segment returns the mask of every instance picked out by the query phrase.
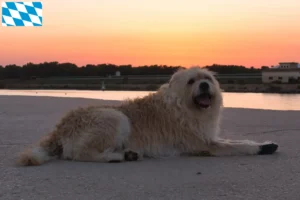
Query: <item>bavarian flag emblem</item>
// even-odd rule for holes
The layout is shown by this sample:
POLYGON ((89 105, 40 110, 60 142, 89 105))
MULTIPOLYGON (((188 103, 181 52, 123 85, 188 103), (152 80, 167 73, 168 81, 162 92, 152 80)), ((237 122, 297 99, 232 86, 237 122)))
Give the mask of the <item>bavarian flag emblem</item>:
POLYGON ((42 3, 40 2, 2 2, 2 26, 42 26, 43 19, 42 16, 42 3))

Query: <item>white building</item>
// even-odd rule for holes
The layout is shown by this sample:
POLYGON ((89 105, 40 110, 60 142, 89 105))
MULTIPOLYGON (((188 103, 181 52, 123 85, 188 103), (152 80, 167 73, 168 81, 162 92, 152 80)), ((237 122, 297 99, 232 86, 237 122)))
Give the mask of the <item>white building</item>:
POLYGON ((291 81, 296 81, 294 80, 300 81, 300 68, 298 68, 298 63, 294 62, 285 62, 283 63, 278 63, 280 64, 278 68, 275 68, 262 71, 262 82, 265 83, 288 83, 291 81))
POLYGON ((281 62, 283 63, 278 63, 280 64, 279 67, 281 69, 293 69, 298 68, 298 63, 296 62, 281 62))

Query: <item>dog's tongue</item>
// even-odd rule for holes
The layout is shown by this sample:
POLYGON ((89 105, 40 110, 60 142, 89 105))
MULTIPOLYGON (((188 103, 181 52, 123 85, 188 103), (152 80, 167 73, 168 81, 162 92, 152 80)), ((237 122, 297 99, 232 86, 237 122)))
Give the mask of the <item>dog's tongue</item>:
POLYGON ((197 100, 200 105, 209 106, 210 104, 210 98, 206 96, 202 96, 204 97, 198 97, 197 100))

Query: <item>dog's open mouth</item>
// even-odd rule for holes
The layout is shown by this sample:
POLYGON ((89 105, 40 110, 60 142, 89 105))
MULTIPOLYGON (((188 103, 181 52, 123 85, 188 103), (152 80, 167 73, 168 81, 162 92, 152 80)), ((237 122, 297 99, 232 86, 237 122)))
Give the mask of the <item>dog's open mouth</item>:
POLYGON ((199 107, 204 108, 208 108, 211 104, 212 95, 211 95, 208 93, 203 93, 194 97, 194 103, 198 105, 199 107))

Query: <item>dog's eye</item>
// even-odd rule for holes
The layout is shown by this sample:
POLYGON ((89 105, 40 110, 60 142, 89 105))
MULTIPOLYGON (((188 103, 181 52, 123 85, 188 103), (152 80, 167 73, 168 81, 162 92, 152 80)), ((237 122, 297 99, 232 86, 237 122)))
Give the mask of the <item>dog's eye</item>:
POLYGON ((190 79, 188 82, 189 85, 193 84, 195 81, 194 79, 190 79))

